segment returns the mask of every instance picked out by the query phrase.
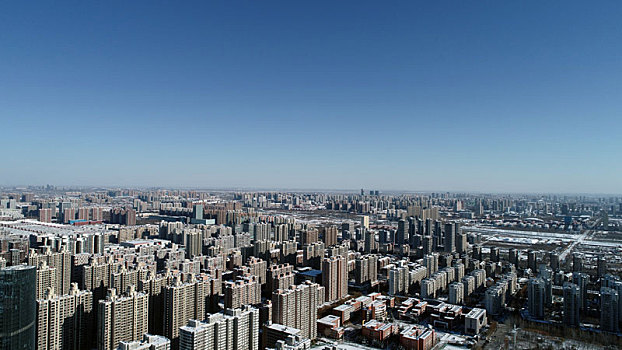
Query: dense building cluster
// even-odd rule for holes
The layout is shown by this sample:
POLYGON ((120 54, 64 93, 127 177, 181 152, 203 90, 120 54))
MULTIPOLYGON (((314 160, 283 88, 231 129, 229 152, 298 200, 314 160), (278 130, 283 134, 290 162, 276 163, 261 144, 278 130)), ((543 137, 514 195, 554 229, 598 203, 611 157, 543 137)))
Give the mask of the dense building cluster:
POLYGON ((354 193, 227 192, 114 189, 61 189, 50 186, 44 188, 6 189, 0 192, 0 289, 0 349, 88 349, 113 350, 286 349, 333 348, 326 339, 378 347, 399 346, 406 349, 428 350, 447 339, 446 334, 459 334, 453 345, 474 346, 483 342, 491 320, 528 323, 535 327, 572 327, 579 332, 619 333, 622 322, 622 261, 620 257, 622 198, 611 197, 460 194, 385 194, 375 190, 354 193))

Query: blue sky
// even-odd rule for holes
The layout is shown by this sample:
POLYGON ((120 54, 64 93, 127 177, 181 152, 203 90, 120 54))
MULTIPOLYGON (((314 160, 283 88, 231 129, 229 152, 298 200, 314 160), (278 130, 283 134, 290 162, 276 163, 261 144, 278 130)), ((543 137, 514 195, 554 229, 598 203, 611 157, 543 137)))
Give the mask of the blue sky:
POLYGON ((502 192, 581 192, 622 193, 622 20, 622 2, 546 1, 229 1, 205 2, 115 1, 15 2, 0 3, 0 136, 2 140, 0 185, 30 184, 353 189, 359 188, 502 192))

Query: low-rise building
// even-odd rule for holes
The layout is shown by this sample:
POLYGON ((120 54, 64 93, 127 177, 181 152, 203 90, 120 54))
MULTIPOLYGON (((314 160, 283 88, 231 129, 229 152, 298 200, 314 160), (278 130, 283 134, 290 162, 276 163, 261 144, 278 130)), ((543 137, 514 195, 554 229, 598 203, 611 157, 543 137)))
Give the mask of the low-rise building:
POLYGON ((415 325, 406 329, 400 333, 400 344, 405 348, 409 350, 430 350, 436 343, 436 336, 435 332, 433 328, 427 328, 419 325, 415 325))
POLYGON ((480 333, 481 329, 487 325, 486 309, 474 308, 468 312, 465 316, 465 333, 471 335, 475 335, 480 333))
POLYGON ((393 334, 395 327, 390 323, 385 323, 374 320, 371 320, 364 324, 362 328, 362 335, 368 339, 377 341, 381 342, 389 338, 393 334))

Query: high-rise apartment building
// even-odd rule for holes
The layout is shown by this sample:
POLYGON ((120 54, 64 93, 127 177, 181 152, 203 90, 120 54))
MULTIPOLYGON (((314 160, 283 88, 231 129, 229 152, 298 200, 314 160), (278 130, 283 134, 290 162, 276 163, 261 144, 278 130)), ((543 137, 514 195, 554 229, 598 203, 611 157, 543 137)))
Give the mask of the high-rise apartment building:
POLYGON ((42 208, 38 210, 39 216, 39 221, 42 222, 47 223, 51 223, 53 215, 52 210, 51 208, 42 208))
POLYGON ((204 319, 206 315, 206 307, 210 304, 211 290, 211 285, 209 280, 201 279, 196 279, 183 283, 180 278, 175 277, 173 284, 163 287, 164 301, 164 313, 163 317, 164 325, 164 336, 171 340, 172 344, 176 346, 179 334, 179 327, 183 326, 191 319, 204 319))
POLYGON ((361 228, 365 229, 369 229, 369 216, 365 215, 364 215, 360 217, 361 228))
POLYGON ((278 289, 287 289, 295 283, 295 279, 294 270, 293 266, 288 264, 274 264, 270 266, 267 272, 267 278, 266 289, 270 294, 274 291, 278 289))
POLYGON ((618 332, 619 327, 619 317, 618 313, 619 297, 618 292, 612 288, 602 287, 600 290, 601 303, 600 318, 600 326, 602 330, 609 332, 618 332))
POLYGON ((321 291, 318 284, 307 281, 305 283, 293 286, 289 289, 280 289, 274 292, 272 296, 273 314, 273 322, 289 327, 292 327, 301 330, 301 335, 310 339, 315 339, 317 335, 317 319, 318 295, 321 291))
POLYGON ((528 306, 529 314, 533 317, 538 318, 542 318, 544 315, 545 293, 545 287, 546 289, 545 281, 539 278, 533 278, 529 280, 528 287, 528 306))
POLYGON ((37 268, 36 291, 37 289, 36 298, 41 299, 45 297, 47 289, 53 289, 57 288, 56 269, 47 265, 46 261, 42 261, 37 268))
POLYGON ((410 242, 409 241, 409 222, 403 219, 402 219, 398 221, 398 227, 396 235, 395 244, 399 245, 410 242))
POLYGON ((402 267, 395 267, 389 270, 389 276, 388 280, 389 284, 389 295, 405 295, 408 293, 410 284, 409 275, 409 271, 408 267, 404 266, 402 267))
POLYGON ((448 299, 449 303, 454 304, 462 304, 464 300, 464 285, 460 282, 454 282, 449 285, 449 297, 448 299))
POLYGON ((113 208, 110 213, 110 222, 115 224, 119 224, 123 225, 132 226, 136 225, 136 210, 129 208, 113 208))
POLYGON ((52 267, 50 268, 55 268, 54 277, 55 281, 54 286, 54 292, 60 295, 69 293, 71 281, 71 253, 66 251, 56 252, 51 251, 50 247, 45 247, 43 252, 41 253, 31 250, 28 257, 28 265, 37 266, 37 267, 42 265, 52 267))
POLYGON ((247 305, 240 309, 228 309, 221 313, 209 315, 205 321, 189 320, 187 325, 183 326, 179 329, 180 336, 179 350, 259 350, 259 310, 247 305))
POLYGON ((157 335, 145 334, 141 341, 121 341, 117 349, 118 350, 171 350, 171 344, 170 340, 165 337, 157 335))
POLYGON ((132 341, 141 339, 148 331, 148 295, 143 293, 137 292, 132 285, 129 289, 126 295, 121 296, 117 294, 115 289, 110 289, 106 299, 99 301, 98 319, 97 326, 97 346, 98 350, 111 350, 116 348, 121 341, 132 341))
POLYGON ((579 273, 583 272, 584 268, 583 255, 580 253, 576 252, 572 254, 572 264, 573 272, 579 272, 579 273))
POLYGON ((455 242, 456 236, 455 227, 453 223, 447 223, 445 224, 444 235, 444 251, 447 252, 453 252, 456 250, 456 246, 455 242))
POLYGON ((92 348, 94 344, 94 340, 92 336, 94 329, 95 315, 93 301, 93 293, 89 291, 79 291, 77 284, 72 283, 70 289, 70 293, 65 295, 56 295, 52 288, 47 289, 45 297, 37 300, 37 349, 41 350, 54 349, 60 349, 75 350, 92 348))
POLYGON ((372 285, 375 285, 378 280, 377 274, 378 272, 378 257, 375 255, 365 255, 360 257, 355 260, 355 282, 358 284, 362 284, 368 282, 372 285))
POLYGON ((324 227, 324 242, 326 247, 333 246, 331 245, 336 245, 338 242, 338 228, 335 226, 324 227))
POLYGON ((325 301, 336 301, 348 296, 348 277, 347 260, 342 256, 332 256, 332 257, 322 259, 322 285, 325 287, 326 293, 325 301))
POLYGON ((224 285, 224 292, 225 300, 224 302, 225 308, 230 308, 234 309, 239 308, 245 305, 253 305, 261 303, 261 286, 258 277, 253 275, 249 275, 245 276, 238 276, 235 281, 227 281, 224 285))
POLYGON ((565 325, 570 326, 579 326, 580 322, 580 309, 581 305, 580 298, 580 291, 579 287, 575 284, 566 282, 563 286, 563 321, 565 325))
POLYGON ((573 280, 571 281, 578 286, 580 290, 580 294, 581 308, 583 310, 587 310, 588 298, 588 292, 587 294, 589 279, 589 275, 585 273, 577 272, 573 272, 572 276, 573 280))

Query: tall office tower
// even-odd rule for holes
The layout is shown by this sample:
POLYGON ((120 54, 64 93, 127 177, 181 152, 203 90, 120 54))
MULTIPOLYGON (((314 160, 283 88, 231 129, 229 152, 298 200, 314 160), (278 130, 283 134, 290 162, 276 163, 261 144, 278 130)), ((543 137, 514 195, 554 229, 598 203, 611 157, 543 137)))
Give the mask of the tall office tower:
POLYGON ((285 290, 280 289, 274 292, 272 296, 273 314, 273 322, 289 327, 292 327, 301 330, 301 335, 310 339, 315 339, 317 335, 317 319, 318 295, 321 291, 318 284, 307 281, 302 284, 293 286, 289 289, 285 290))
POLYGON ((583 272, 583 255, 580 253, 576 253, 575 251, 572 256, 573 272, 583 272))
POLYGON ((124 341, 121 341, 117 350, 171 350, 171 344, 170 340, 165 337, 157 335, 145 334, 141 341, 132 341, 128 342, 124 341))
POLYGON ((335 226, 331 226, 329 227, 325 227, 324 230, 324 242, 326 247, 329 247, 338 243, 338 228, 335 226))
POLYGON ((325 301, 336 301, 348 296, 348 277, 347 260, 341 256, 332 256, 332 257, 322 259, 322 284, 325 288, 326 294, 325 301))
POLYGON ((563 321, 565 325, 572 326, 579 326, 580 322, 580 308, 581 304, 580 299, 580 291, 579 287, 575 284, 566 282, 563 286, 563 321))
POLYGON ((529 280, 528 287, 528 310, 531 316, 535 318, 542 318, 544 315, 545 293, 545 288, 546 288, 544 280, 537 278, 533 278, 529 280))
POLYGON ((398 227, 395 242, 397 245, 401 245, 405 243, 408 244, 409 242, 409 222, 403 219, 400 219, 398 223, 398 227))
POLYGON ((189 320, 187 325, 180 327, 179 331, 180 335, 179 350, 259 350, 259 310, 248 305, 238 309, 227 309, 223 312, 215 314, 209 315, 205 321, 201 322, 197 320, 189 320))
POLYGON ((94 328, 94 324, 93 293, 89 291, 82 291, 78 290, 78 285, 72 282, 69 294, 60 296, 55 295, 52 288, 48 289, 45 297, 41 299, 37 300, 37 349, 43 350, 48 349, 88 349, 92 348, 94 344, 92 336, 94 328))
POLYGON ((98 319, 97 328, 97 348, 100 350, 110 350, 114 349, 118 346, 120 341, 132 341, 141 339, 143 335, 147 333, 148 329, 148 295, 143 293, 137 292, 132 285, 125 296, 118 296, 115 289, 109 289, 107 299, 99 301, 98 319))
POLYGON ((163 291, 164 295, 164 333, 163 335, 170 339, 173 345, 176 346, 179 334, 179 327, 183 326, 191 319, 203 319, 206 315, 206 306, 210 304, 211 288, 210 282, 206 280, 195 280, 184 283, 176 276, 171 286, 165 286, 163 291))
POLYGON ((36 269, 34 266, 20 265, 16 265, 0 269, 0 349, 5 350, 30 350, 35 348, 36 294, 36 269))
POLYGON ((45 262, 46 265, 56 269, 55 273, 56 283, 54 287, 55 293, 59 294, 66 294, 69 292, 71 280, 71 255, 68 251, 54 252, 53 254, 48 246, 43 254, 38 253, 33 250, 32 249, 28 257, 28 265, 36 266, 40 266, 40 264, 45 262))
POLYGON ((377 280, 377 273, 378 257, 375 255, 365 255, 355 259, 355 282, 360 285, 369 281, 372 286, 376 284, 377 280))
POLYGON ((587 310, 587 304, 588 300, 587 295, 587 286, 589 282, 589 275, 584 273, 577 272, 573 272, 572 276, 574 284, 578 285, 580 292, 581 310, 587 310))
POLYGON ((456 233, 455 232, 455 227, 453 223, 446 223, 445 225, 444 236, 444 251, 447 252, 453 252, 456 250, 455 237, 456 233))
POLYGON ((224 302, 225 308, 239 308, 245 305, 249 304, 253 305, 261 303, 261 286, 259 283, 258 277, 253 275, 239 277, 234 281, 226 281, 224 285, 224 302))
POLYGON ((278 289, 287 289, 294 284, 295 278, 293 271, 294 269, 292 265, 286 264, 274 264, 269 267, 267 274, 267 278, 266 289, 270 294, 274 291, 278 289))
POLYGON ((53 214, 51 208, 42 208, 38 210, 39 214, 39 221, 42 222, 47 223, 51 223, 53 214))
POLYGON ((603 287, 600 290, 601 301, 600 320, 600 326, 602 330, 610 332, 618 332, 619 316, 619 311, 618 307, 619 303, 619 295, 617 291, 611 288, 603 287))
POLYGON ((537 270, 537 252, 532 250, 529 250, 528 253, 528 268, 532 270, 531 271, 535 273, 537 270))
POLYGON ((48 289, 51 288, 53 289, 57 287, 56 269, 47 265, 46 261, 42 261, 39 265, 36 271, 37 278, 36 279, 36 298, 40 299, 44 298, 48 289))
POLYGON ((597 278, 601 278, 607 274, 607 262, 605 256, 602 255, 598 257, 597 264, 597 278))
POLYGON ((432 254, 425 255, 423 261, 423 265, 427 268, 428 274, 428 276, 430 276, 437 271, 438 271, 439 263, 439 254, 437 253, 430 253, 432 254))
POLYGON ((410 284, 409 275, 409 271, 408 267, 395 267, 389 270, 389 295, 394 295, 407 294, 409 290, 410 284))
POLYGON ((518 265, 519 259, 519 253, 518 249, 514 248, 510 248, 508 254, 508 259, 511 264, 518 268, 519 264, 518 265))
POLYGON ((449 303, 454 304, 462 304, 464 300, 464 285, 460 282, 454 282, 449 285, 449 297, 448 299, 449 303))
POLYGON ((203 204, 195 204, 194 203, 193 208, 192 218, 196 220, 202 220, 204 217, 204 209, 203 204))

